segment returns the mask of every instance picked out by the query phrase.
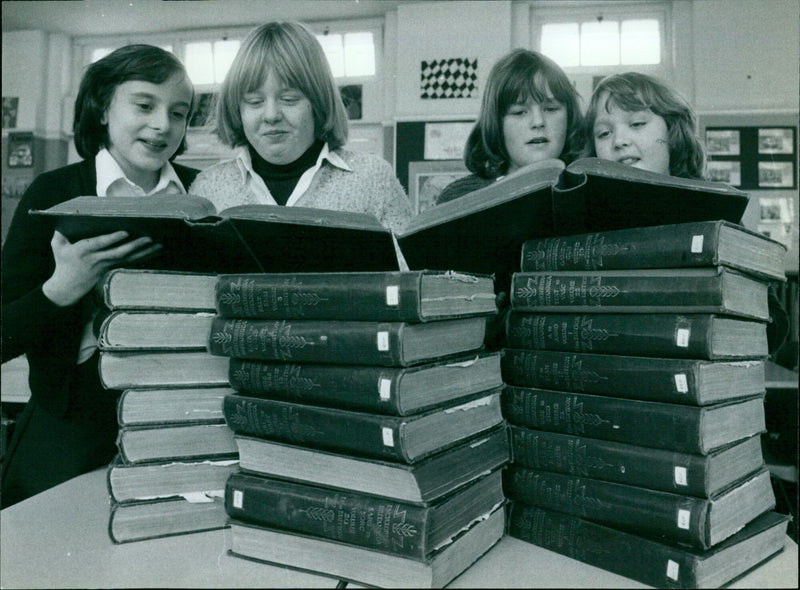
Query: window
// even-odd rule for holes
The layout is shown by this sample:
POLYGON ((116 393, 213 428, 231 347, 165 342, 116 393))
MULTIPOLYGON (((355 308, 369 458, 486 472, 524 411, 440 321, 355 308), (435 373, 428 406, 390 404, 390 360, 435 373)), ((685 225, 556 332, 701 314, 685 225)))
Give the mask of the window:
POLYGON ((317 36, 329 61, 333 76, 337 78, 350 77, 374 76, 376 72, 375 47, 373 32, 329 33, 317 36))
POLYGON ((201 85, 218 84, 222 82, 229 69, 241 43, 240 39, 232 40, 225 39, 214 41, 195 41, 187 42, 184 46, 184 61, 190 78, 195 85, 201 85))

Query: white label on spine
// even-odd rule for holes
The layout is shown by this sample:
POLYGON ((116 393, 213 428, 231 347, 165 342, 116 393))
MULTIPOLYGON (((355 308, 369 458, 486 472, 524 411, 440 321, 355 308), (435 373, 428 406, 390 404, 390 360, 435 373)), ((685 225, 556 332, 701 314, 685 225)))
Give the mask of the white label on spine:
POLYGON ((390 447, 394 447, 393 429, 386 427, 382 427, 382 432, 383 442, 385 446, 390 447))
POLYGON ((389 331, 379 331, 377 334, 377 347, 378 351, 389 351, 389 331))
POLYGON ((679 509, 678 512, 677 522, 678 528, 688 530, 690 527, 691 511, 684 509, 679 509))
POLYGON ((234 490, 233 495, 233 508, 241 509, 243 505, 243 490, 234 490))
POLYGON ((389 400, 391 396, 391 379, 379 378, 379 396, 381 400, 389 400))
POLYGON ((704 236, 702 235, 692 235, 691 250, 692 253, 701 253, 703 248, 704 236))
POLYGON ((679 575, 679 564, 672 560, 668 560, 667 567, 667 577, 673 580, 677 580, 679 575))
POLYGON ((688 393, 688 383, 687 379, 686 374, 679 373, 674 375, 674 379, 676 388, 679 393, 688 393))
POLYGON ((687 485, 687 471, 686 467, 680 466, 676 466, 674 469, 674 480, 676 485, 685 486, 687 485))
POLYGON ((676 335, 676 345, 679 347, 685 348, 689 346, 690 334, 691 330, 688 328, 678 328, 676 335))
POLYGON ((390 285, 386 287, 386 304, 390 306, 397 306, 399 303, 399 289, 397 285, 390 285))

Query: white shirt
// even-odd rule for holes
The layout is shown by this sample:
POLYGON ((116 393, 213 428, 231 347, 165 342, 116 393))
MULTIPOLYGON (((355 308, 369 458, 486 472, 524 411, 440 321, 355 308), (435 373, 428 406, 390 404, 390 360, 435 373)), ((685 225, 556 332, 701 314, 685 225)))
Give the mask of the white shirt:
MULTIPOLYGON (((160 172, 159 181, 151 191, 146 192, 139 186, 128 179, 121 167, 108 150, 104 148, 99 151, 95 159, 95 167, 97 180, 96 191, 97 197, 127 197, 148 196, 162 194, 186 194, 186 190, 170 163, 166 162, 160 172)), ((97 340, 94 333, 93 325, 97 310, 84 327, 78 354, 77 364, 85 363, 93 354, 97 347, 97 340)))

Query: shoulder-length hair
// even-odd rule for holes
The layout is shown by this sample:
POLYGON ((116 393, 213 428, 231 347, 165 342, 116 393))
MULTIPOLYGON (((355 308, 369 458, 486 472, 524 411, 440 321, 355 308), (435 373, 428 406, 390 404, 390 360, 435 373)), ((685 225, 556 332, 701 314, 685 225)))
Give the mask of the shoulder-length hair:
POLYGON ((678 177, 703 179, 706 155, 698 136, 698 124, 696 114, 688 101, 677 91, 655 77, 636 72, 627 72, 606 77, 595 87, 584 121, 587 149, 590 156, 595 156, 596 152, 593 139, 593 127, 600 108, 608 111, 611 103, 626 111, 650 110, 665 120, 668 131, 669 163, 670 175, 678 177), (605 102, 600 104, 602 96, 605 102))
MULTIPOLYGON (((132 81, 142 81, 160 85, 176 74, 189 79, 185 67, 175 55, 161 48, 144 44, 131 44, 118 49, 90 65, 87 69, 81 81, 75 102, 73 125, 74 141, 78 154, 85 159, 92 158, 103 148, 108 146, 109 141, 107 125, 101 122, 105 113, 109 107, 116 87, 125 82, 132 81)), ((184 138, 179 147, 170 159, 184 152, 187 146, 184 138)), ((194 103, 194 89, 192 89, 192 103, 194 103)))
POLYGON ((478 120, 467 141, 464 156, 465 164, 470 171, 484 178, 494 178, 506 173, 511 159, 504 143, 503 120, 510 107, 529 98, 540 103, 552 97, 567 107, 567 135, 564 147, 559 157, 567 163, 577 158, 583 149, 582 120, 579 95, 563 71, 555 62, 538 52, 517 48, 499 60, 491 69, 483 96, 478 120))
POLYGON ((261 87, 271 71, 283 83, 302 92, 311 103, 315 124, 315 138, 327 142, 332 151, 346 144, 348 132, 347 114, 339 92, 334 82, 327 59, 319 42, 311 31, 300 23, 288 22, 270 22, 251 31, 243 42, 222 84, 216 108, 216 133, 224 144, 234 147, 248 144, 241 120, 240 105, 245 95, 261 87))

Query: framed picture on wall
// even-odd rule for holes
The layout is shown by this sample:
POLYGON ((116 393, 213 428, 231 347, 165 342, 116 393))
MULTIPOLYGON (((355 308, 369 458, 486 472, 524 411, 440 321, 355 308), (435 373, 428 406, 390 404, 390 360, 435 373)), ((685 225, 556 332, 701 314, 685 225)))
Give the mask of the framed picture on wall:
POLYGON ((462 158, 468 136, 474 126, 473 122, 429 122, 425 124, 424 147, 424 160, 453 160, 462 158))
POLYGON ((2 96, 2 129, 13 128, 17 127, 17 119, 19 99, 18 97, 10 97, 2 96))
POLYGON ((764 188, 793 188, 794 184, 794 162, 778 162, 758 161, 758 186, 764 188))
POLYGON ((784 128, 758 128, 758 154, 794 154, 794 128, 786 127, 784 128))
POLYGON ((9 133, 8 146, 8 164, 9 168, 26 168, 33 167, 34 163, 34 141, 32 132, 24 132, 20 133, 9 133))
POLYGON ((721 182, 734 186, 741 186, 741 167, 739 161, 708 161, 707 166, 708 181, 721 182))
POLYGON ((418 214, 434 206, 436 199, 441 191, 452 182, 470 173, 467 169, 462 160, 438 160, 436 161, 417 161, 409 163, 409 194, 414 214, 418 214))
POLYGON ((708 155, 713 156, 713 155, 736 156, 740 155, 740 135, 738 130, 732 129, 710 129, 706 131, 706 147, 708 155))

